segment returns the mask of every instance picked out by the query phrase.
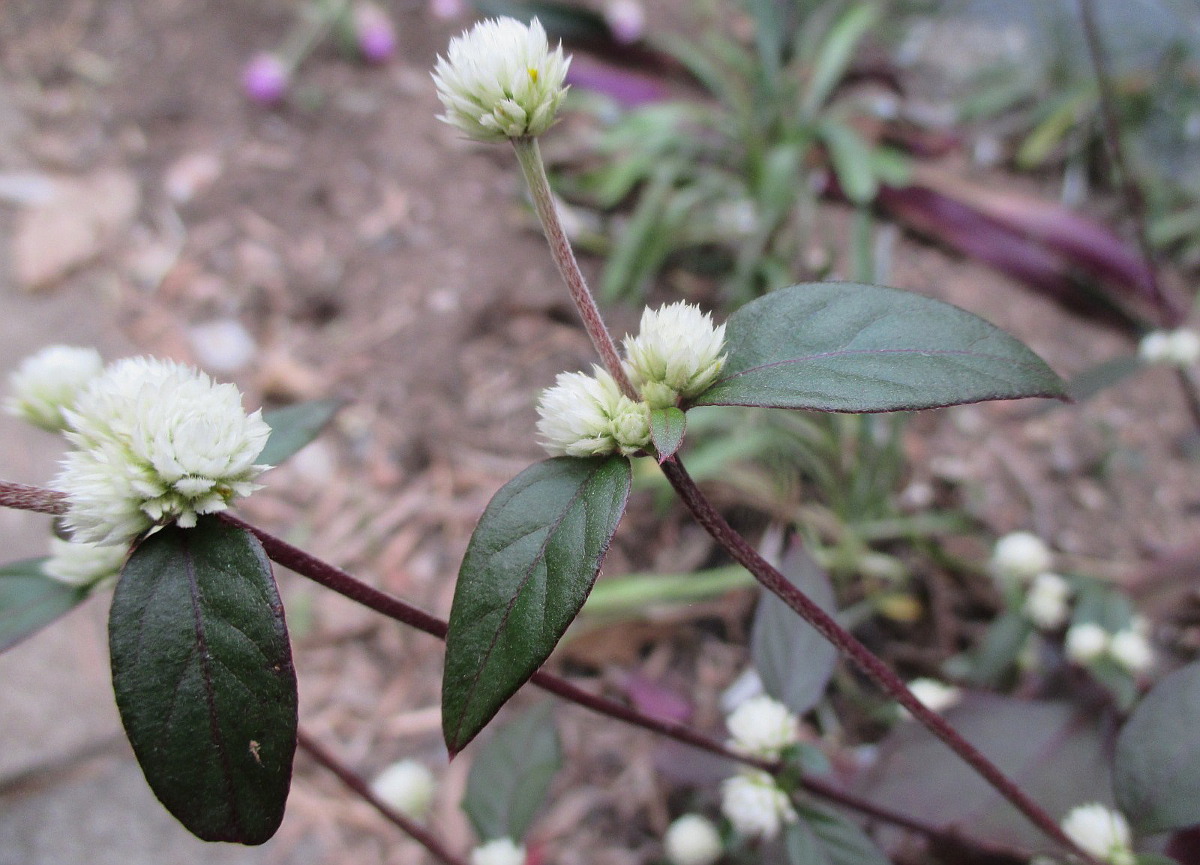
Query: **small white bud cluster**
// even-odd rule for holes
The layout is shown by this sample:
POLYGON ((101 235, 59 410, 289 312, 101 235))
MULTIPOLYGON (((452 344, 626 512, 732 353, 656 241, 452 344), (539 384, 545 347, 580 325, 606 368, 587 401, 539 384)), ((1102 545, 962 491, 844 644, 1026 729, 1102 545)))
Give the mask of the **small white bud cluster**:
POLYGON ((492 142, 540 135, 549 128, 566 93, 564 81, 571 58, 564 57, 561 44, 552 51, 541 23, 535 18, 528 26, 508 16, 477 23, 471 30, 451 40, 445 57, 438 57, 433 76, 439 98, 446 112, 438 118, 459 129, 472 139, 492 142))
POLYGON ((1131 626, 1115 633, 1110 633, 1099 624, 1092 622, 1081 622, 1068 629, 1065 640, 1065 652, 1070 659, 1082 665, 1107 657, 1118 663, 1130 672, 1135 674, 1143 672, 1150 668, 1155 660, 1154 650, 1145 633, 1146 627, 1143 621, 1136 620, 1131 626))
POLYGON ((42 566, 43 573, 58 581, 83 588, 99 588, 118 576, 128 552, 127 545, 102 545, 64 540, 53 536, 50 542, 50 556, 42 566))
POLYGON ((941 713, 953 707, 959 703, 962 697, 962 690, 955 686, 949 685, 931 678, 918 678, 908 683, 908 688, 921 704, 931 711, 941 713))
POLYGON ((1110 810, 1098 802, 1074 808, 1061 822, 1062 831, 1081 848, 1091 855, 1112 865, 1133 865, 1136 858, 1133 853, 1130 827, 1121 812, 1110 810))
POLYGON ((52 345, 26 358, 10 377, 11 394, 5 402, 5 411, 53 433, 61 431, 67 426, 63 411, 72 407, 81 390, 103 372, 103 361, 95 349, 58 345, 52 345))
MULTIPOLYGON (((771 774, 756 770, 745 769, 722 784, 722 812, 739 834, 751 838, 771 839, 777 835, 784 824, 796 821, 797 814, 786 792, 779 788, 771 774)), ((771 760, 779 758, 786 748, 800 741, 799 719, 783 704, 766 695, 759 695, 746 700, 736 707, 727 718, 726 723, 731 736, 728 746, 739 753, 771 760)))
POLYGON ((672 865, 713 865, 722 855, 724 848, 718 830, 709 820, 698 814, 684 814, 671 823, 663 838, 664 851, 667 859, 672 865))
POLYGON ((477 847, 471 852, 469 860, 470 865, 525 865, 526 859, 526 851, 524 846, 515 843, 513 839, 505 837, 491 840, 477 847))
POLYGON ((1049 572, 1042 572, 1035 577, 1026 596, 1023 608, 1025 615, 1040 629, 1050 631, 1061 627, 1066 621, 1069 614, 1069 599, 1072 591, 1069 583, 1059 575, 1049 572))
POLYGON ((1192 366, 1200 362, 1200 334, 1193 330, 1182 328, 1171 331, 1154 331, 1147 334, 1141 339, 1138 349, 1139 358, 1146 363, 1179 367, 1182 368, 1192 366))
POLYGON ((434 774, 422 763, 408 758, 390 765, 379 774, 371 784, 371 790, 377 797, 390 807, 404 815, 417 820, 426 818, 432 803, 435 787, 434 774))
POLYGON ((991 571, 996 578, 1006 583, 1016 582, 1025 583, 1033 579, 1038 575, 1051 569, 1053 563, 1051 551, 1039 537, 1029 532, 1018 531, 1005 535, 996 542, 989 565, 991 571))
POLYGON ((131 358, 116 362, 84 388, 71 407, 63 410, 68 426, 65 435, 76 448, 67 454, 54 486, 68 495, 69 509, 64 520, 75 540, 101 544, 125 544, 156 523, 174 521, 184 528, 194 526, 198 515, 224 510, 234 497, 246 495, 258 487, 253 480, 268 467, 254 463, 271 431, 258 412, 247 416, 241 405, 241 394, 233 384, 215 385, 208 376, 182 364, 145 358, 131 358))
POLYGON ((592 375, 581 373, 559 373, 554 386, 545 390, 538 403, 538 429, 543 447, 553 455, 584 457, 618 452, 628 456, 646 448, 650 442, 650 410, 677 405, 680 399, 698 395, 713 383, 727 359, 722 353, 725 325, 714 326, 709 315, 684 302, 644 311, 638 336, 626 336, 624 343, 627 357, 623 367, 642 399, 635 401, 625 396, 609 373, 595 366, 592 375))

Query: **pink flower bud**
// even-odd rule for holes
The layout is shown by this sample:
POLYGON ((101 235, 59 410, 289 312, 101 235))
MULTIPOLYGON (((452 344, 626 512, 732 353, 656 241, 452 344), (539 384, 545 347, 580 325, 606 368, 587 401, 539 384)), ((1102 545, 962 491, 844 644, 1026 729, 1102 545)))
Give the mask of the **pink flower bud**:
POLYGON ((275 54, 263 52, 255 56, 245 67, 242 80, 244 90, 248 98, 257 103, 264 105, 272 105, 278 103, 284 97, 290 83, 290 72, 283 60, 275 54))
POLYGON ((395 53, 397 45, 396 33, 393 23, 384 11, 374 3, 358 3, 354 10, 354 29, 358 46, 365 60, 372 63, 383 63, 390 59, 395 53))

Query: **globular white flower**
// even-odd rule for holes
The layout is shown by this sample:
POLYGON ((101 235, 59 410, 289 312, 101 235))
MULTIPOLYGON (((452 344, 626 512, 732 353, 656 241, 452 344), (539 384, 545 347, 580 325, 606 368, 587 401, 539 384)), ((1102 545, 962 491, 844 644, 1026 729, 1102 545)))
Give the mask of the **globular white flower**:
POLYGON ((508 16, 479 22, 470 30, 450 42, 446 56, 438 58, 433 75, 438 95, 446 112, 438 118, 479 141, 495 141, 539 135, 551 126, 566 92, 564 80, 571 59, 563 56, 561 44, 552 51, 541 23, 535 18, 528 26, 508 16))
POLYGON ((1138 355, 1146 363, 1185 367, 1194 365, 1200 361, 1200 334, 1193 330, 1181 328, 1171 331, 1154 331, 1145 335, 1139 343, 1138 355))
POLYGON ((745 700, 728 716, 726 724, 731 735, 729 746, 740 753, 771 759, 777 758, 785 748, 799 741, 799 724, 797 716, 783 704, 769 696, 761 695, 745 700))
POLYGON ((1025 582, 1050 569, 1052 565, 1052 555, 1045 543, 1037 536, 1029 532, 1019 531, 1004 535, 996 542, 990 563, 990 567, 994 575, 1003 580, 1025 582))
POLYGON ((537 407, 540 417, 537 427, 543 447, 553 455, 584 457, 618 452, 629 455, 646 447, 650 443, 649 408, 645 403, 635 402, 622 394, 618 385, 608 372, 595 366, 592 376, 582 373, 559 373, 554 386, 543 391, 537 407))
POLYGON ((1097 803, 1075 807, 1061 822, 1061 827, 1066 835, 1088 853, 1113 865, 1131 865, 1135 860, 1131 847, 1132 843, 1130 828, 1124 816, 1097 803))
POLYGON ((54 485, 68 495, 69 509, 64 520, 76 540, 105 544, 126 543, 156 523, 172 521, 185 528, 194 526, 199 515, 223 511, 232 499, 259 488, 254 480, 269 466, 254 464, 271 431, 258 411, 248 416, 242 408, 240 391, 232 384, 215 384, 208 376, 180 363, 133 357, 116 363, 81 392, 74 408, 65 412, 69 428, 66 435, 78 449, 67 454, 54 485))
POLYGON ((11 394, 5 402, 5 411, 52 432, 62 431, 66 425, 63 410, 71 407, 82 389, 103 372, 103 361, 95 349, 53 344, 24 359, 16 371, 10 377, 11 394))
MULTIPOLYGON (((908 688, 922 705, 931 711, 941 713, 957 704, 961 700, 962 692, 960 688, 929 678, 918 678, 908 683, 908 688)), ((902 708, 901 712, 904 717, 909 717, 909 713, 902 708)))
POLYGON ((1033 623, 1043 630, 1053 630, 1065 624, 1069 611, 1068 600, 1071 594, 1070 584, 1058 574, 1044 572, 1035 578, 1026 597, 1023 609, 1025 613, 1033 623))
POLYGON ((787 794, 776 785, 773 778, 765 772, 750 770, 725 780, 722 784, 722 795, 721 810, 738 834, 750 838, 772 839, 778 835, 783 825, 795 821, 798 815, 787 794))
POLYGON ((1132 627, 1113 634, 1108 645, 1108 651, 1111 657, 1132 673, 1138 673, 1143 672, 1153 665, 1155 658, 1155 652, 1146 636, 1132 627))
POLYGON ((718 831, 711 821, 698 814, 686 814, 672 822, 664 836, 663 843, 667 860, 674 865, 713 865, 723 854, 723 845, 718 831))
POLYGON ((50 556, 42 566, 43 573, 54 579, 67 584, 82 587, 95 587, 118 576, 128 552, 127 545, 99 545, 82 542, 67 541, 53 536, 50 541, 50 556))
POLYGON ((382 771, 371 784, 371 791, 387 805, 406 816, 419 820, 427 816, 433 800, 435 785, 433 774, 423 763, 409 759, 404 759, 391 765, 382 771))
POLYGON ((710 315, 691 304, 682 301, 654 310, 646 308, 642 314, 638 336, 625 336, 626 370, 632 383, 652 408, 662 408, 676 405, 679 399, 699 395, 715 381, 725 363, 727 355, 723 353, 725 325, 714 326, 710 315))
POLYGON ((489 841, 475 848, 470 855, 470 865, 524 865, 526 858, 526 851, 523 845, 516 844, 511 838, 505 837, 489 841))
POLYGON ((1109 650, 1111 635, 1101 626, 1093 622, 1081 622, 1070 627, 1067 632, 1065 640, 1065 653, 1071 659, 1080 663, 1087 663, 1098 658, 1109 650))

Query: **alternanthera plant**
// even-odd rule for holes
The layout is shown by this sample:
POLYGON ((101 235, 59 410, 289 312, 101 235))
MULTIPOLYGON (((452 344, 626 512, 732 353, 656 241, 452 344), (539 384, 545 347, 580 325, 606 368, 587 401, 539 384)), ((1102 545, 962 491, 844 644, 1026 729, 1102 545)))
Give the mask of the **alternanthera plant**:
MULTIPOLYGON (((276 562, 385 616, 446 641, 441 725, 449 754, 462 752, 526 682, 591 710, 724 757, 740 767, 719 788, 724 833, 702 815, 683 815, 664 837, 663 853, 677 865, 757 861, 774 842, 792 864, 878 865, 888 860, 852 813, 923 836, 941 860, 1029 861, 1033 856, 1116 865, 1170 861, 1135 849, 1135 837, 1200 823, 1200 784, 1190 732, 1199 716, 1200 677, 1193 666, 1174 672, 1140 703, 1115 744, 1115 811, 1084 788, 1076 808, 1053 815, 942 717, 958 692, 933 682, 911 687, 838 621, 805 573, 807 558, 796 548, 773 564, 733 528, 693 482, 682 462, 688 411, 701 405, 859 413, 912 410, 998 399, 1062 396, 1061 381, 1035 354, 993 326, 955 307, 913 294, 865 284, 813 283, 774 290, 721 322, 683 302, 645 311, 638 333, 614 342, 576 264, 549 190, 536 139, 554 123, 569 60, 538 25, 501 19, 483 22, 452 43, 433 74, 446 120, 473 140, 512 144, 560 272, 599 357, 591 372, 564 371, 539 400, 539 436, 551 456, 523 471, 494 496, 475 529, 462 564, 448 623, 369 585, 229 513, 232 503, 256 489, 266 470, 309 441, 336 406, 320 402, 268 414, 245 412, 238 391, 186 366, 141 357, 103 365, 93 352, 57 346, 29 360, 14 377, 10 411, 64 435, 70 448, 52 490, 0 482, 0 504, 58 515, 66 539, 54 540, 52 558, 11 565, 0 577, 0 648, 16 643, 115 577, 109 631, 114 692, 126 733, 152 790, 185 827, 204 840, 259 844, 273 836, 283 816, 297 746, 447 864, 465 861, 418 821, 429 800, 428 772, 402 764, 369 784, 298 727, 297 690, 283 608, 269 564, 276 562), (540 669, 586 601, 625 509, 635 460, 658 466, 696 521, 764 587, 755 633, 789 633, 791 652, 778 653, 770 640, 754 660, 765 694, 744 699, 728 713, 728 740, 635 709, 540 669), (973 838, 970 823, 909 816, 900 801, 881 804, 837 785, 799 718, 821 698, 833 663, 831 646, 898 704, 907 723, 927 729, 1023 816, 1039 840, 1033 846, 973 838)), ((523 836, 562 756, 556 737, 540 709, 499 729, 474 760, 464 805, 479 837, 471 865, 521 865, 529 860, 523 836)), ((1010 603, 1033 628, 1064 628, 1067 595, 1088 589, 1051 573, 1049 554, 1025 538, 997 552, 997 569, 1033 586, 1010 603)), ((1089 620, 1077 608, 1072 627, 1109 627, 1067 639, 1077 660, 1107 657, 1141 664, 1137 623, 1089 620)))

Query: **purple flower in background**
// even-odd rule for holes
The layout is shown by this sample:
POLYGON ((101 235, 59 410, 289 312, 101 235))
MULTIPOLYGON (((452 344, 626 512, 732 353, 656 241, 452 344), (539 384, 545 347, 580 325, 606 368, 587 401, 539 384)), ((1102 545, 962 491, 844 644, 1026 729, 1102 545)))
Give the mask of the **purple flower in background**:
POLYGON ((645 12, 640 0, 610 0, 604 7, 604 16, 614 39, 620 44, 630 44, 638 41, 642 38, 645 28, 645 12))
POLYGON ((277 103, 284 97, 290 83, 290 71, 281 58, 275 54, 264 52, 255 56, 245 67, 242 80, 244 91, 249 99, 263 105, 272 105, 277 103))
POLYGON ((354 30, 358 46, 365 60, 372 63, 383 63, 390 59, 396 51, 397 43, 395 28, 387 14, 378 6, 372 3, 358 3, 354 10, 354 30))

